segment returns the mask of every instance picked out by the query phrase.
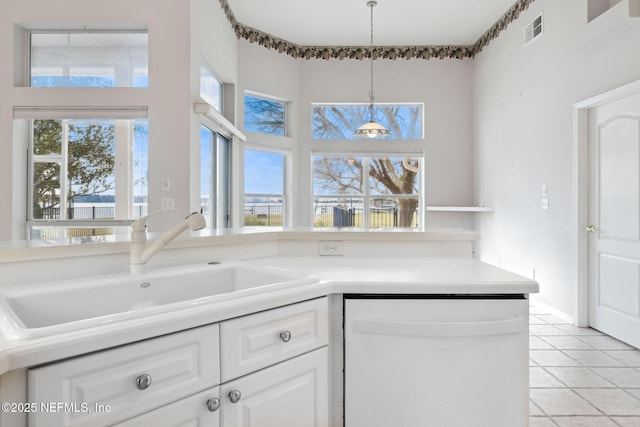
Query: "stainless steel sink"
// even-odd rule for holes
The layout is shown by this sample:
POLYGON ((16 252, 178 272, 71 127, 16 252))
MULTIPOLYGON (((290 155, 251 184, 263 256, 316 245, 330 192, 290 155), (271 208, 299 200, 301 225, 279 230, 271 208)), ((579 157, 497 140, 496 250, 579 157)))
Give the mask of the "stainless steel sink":
POLYGON ((230 262, 217 265, 203 265, 162 269, 142 274, 125 274, 94 278, 82 278, 8 288, 0 294, 0 325, 6 337, 14 339, 29 339, 78 330, 124 320, 184 309, 191 307, 223 301, 238 297, 318 282, 316 277, 272 268, 230 262))

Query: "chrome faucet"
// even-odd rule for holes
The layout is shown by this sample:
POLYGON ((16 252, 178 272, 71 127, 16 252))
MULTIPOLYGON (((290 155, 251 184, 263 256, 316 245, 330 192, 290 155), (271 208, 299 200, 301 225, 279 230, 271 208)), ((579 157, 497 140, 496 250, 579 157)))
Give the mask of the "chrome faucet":
POLYGON ((206 218, 200 213, 194 212, 189 215, 182 221, 158 239, 149 245, 147 239, 147 227, 146 222, 149 217, 164 211, 157 211, 138 219, 132 223, 131 230, 130 265, 131 272, 137 273, 143 272, 147 261, 185 230, 190 227, 192 231, 197 231, 206 227, 206 218))

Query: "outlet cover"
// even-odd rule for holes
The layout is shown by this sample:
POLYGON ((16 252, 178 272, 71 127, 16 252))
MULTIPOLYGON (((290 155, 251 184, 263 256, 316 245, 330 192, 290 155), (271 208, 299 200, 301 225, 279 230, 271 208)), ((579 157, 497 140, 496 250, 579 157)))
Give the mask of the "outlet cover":
POLYGON ((344 253, 343 241, 319 241, 319 256, 342 256, 344 253))

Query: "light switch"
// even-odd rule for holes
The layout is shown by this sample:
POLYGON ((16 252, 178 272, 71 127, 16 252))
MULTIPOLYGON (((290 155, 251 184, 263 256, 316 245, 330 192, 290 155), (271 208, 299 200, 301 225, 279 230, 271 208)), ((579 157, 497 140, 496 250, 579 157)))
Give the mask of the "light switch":
POLYGON ((547 185, 542 185, 542 197, 543 199, 547 199, 548 197, 548 189, 547 185))
POLYGON ((170 191, 170 179, 168 178, 162 178, 161 183, 161 187, 162 191, 170 191))

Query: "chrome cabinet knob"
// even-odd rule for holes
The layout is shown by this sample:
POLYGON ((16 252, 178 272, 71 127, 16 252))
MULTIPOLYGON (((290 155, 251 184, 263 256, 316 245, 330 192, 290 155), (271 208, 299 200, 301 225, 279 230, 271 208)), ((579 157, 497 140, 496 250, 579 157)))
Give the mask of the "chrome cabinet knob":
POLYGON ((596 227, 594 225, 590 225, 586 227, 586 231, 591 232, 589 233, 594 233, 596 231, 596 227))
POLYGON ((233 403, 237 403, 241 398, 241 392, 238 390, 233 390, 228 393, 231 402, 233 403))
POLYGON ((213 397, 208 399, 206 403, 207 407, 210 412, 214 412, 218 410, 220 406, 220 399, 216 397, 213 397))
POLYGON ((151 376, 148 374, 140 374, 136 379, 136 387, 140 390, 144 390, 148 388, 151 384, 152 380, 151 376))
POLYGON ((280 332, 279 336, 283 342, 288 342, 291 340, 292 336, 291 332, 287 330, 280 332))

